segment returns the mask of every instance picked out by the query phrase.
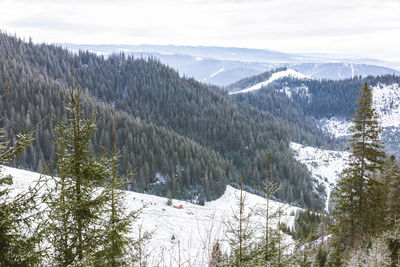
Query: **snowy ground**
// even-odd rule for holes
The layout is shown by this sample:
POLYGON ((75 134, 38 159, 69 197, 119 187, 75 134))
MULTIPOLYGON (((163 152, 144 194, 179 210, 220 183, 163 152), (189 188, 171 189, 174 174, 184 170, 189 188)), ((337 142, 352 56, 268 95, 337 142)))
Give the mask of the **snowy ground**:
POLYGON ((326 210, 328 210, 328 205, 331 191, 340 175, 346 164, 346 161, 350 155, 349 152, 328 150, 320 149, 291 142, 290 147, 294 152, 295 158, 300 162, 306 165, 309 170, 312 174, 312 177, 318 181, 318 184, 323 184, 327 193, 326 204, 326 210))
MULTIPOLYGON (((148 262, 150 266, 178 266, 179 261, 184 266, 208 266, 209 258, 214 243, 218 240, 226 248, 225 222, 231 219, 232 213, 236 206, 239 191, 227 185, 226 193, 218 199, 210 202, 206 202, 205 206, 201 206, 178 200, 173 200, 173 206, 183 205, 183 209, 178 209, 167 205, 167 199, 155 196, 131 192, 126 192, 127 206, 129 210, 134 210, 148 204, 138 222, 142 229, 142 233, 145 231, 154 231, 153 237, 145 248, 148 254, 148 262)), ((39 178, 40 174, 8 167, 3 167, 2 172, 6 175, 10 174, 14 177, 13 192, 14 194, 25 190, 39 178)), ((295 213, 299 208, 288 206, 274 201, 270 201, 271 212, 276 211, 279 207, 283 207, 284 213, 281 220, 291 227, 293 226, 295 213)), ((246 192, 246 200, 247 206, 255 210, 263 210, 267 201, 263 198, 246 192)), ((253 223, 264 222, 264 216, 261 214, 253 217, 253 223)), ((272 227, 276 227, 276 222, 272 221, 272 227)), ((286 242, 291 242, 290 238, 286 236, 286 242)), ((138 229, 136 229, 135 237, 138 235, 138 229)))

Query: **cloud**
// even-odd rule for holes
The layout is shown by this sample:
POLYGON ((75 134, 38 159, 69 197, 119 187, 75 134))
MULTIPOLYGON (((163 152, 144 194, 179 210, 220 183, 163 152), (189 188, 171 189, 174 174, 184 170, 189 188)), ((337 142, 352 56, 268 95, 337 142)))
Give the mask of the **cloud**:
POLYGON ((31 1, 25 0, 2 0, 0 14, 0 24, 3 30, 15 32, 26 37, 32 36, 33 40, 51 42, 102 43, 138 44, 142 43, 165 44, 234 46, 282 50, 289 52, 317 52, 352 53, 367 56, 373 54, 381 58, 390 59, 390 53, 397 55, 397 49, 400 45, 397 29, 400 29, 400 18, 397 13, 400 8, 400 1, 394 0, 301 0, 137 0, 133 1, 123 0, 108 1, 104 0, 71 0, 67 2, 44 0, 31 1), (371 42, 363 38, 375 39, 371 42))

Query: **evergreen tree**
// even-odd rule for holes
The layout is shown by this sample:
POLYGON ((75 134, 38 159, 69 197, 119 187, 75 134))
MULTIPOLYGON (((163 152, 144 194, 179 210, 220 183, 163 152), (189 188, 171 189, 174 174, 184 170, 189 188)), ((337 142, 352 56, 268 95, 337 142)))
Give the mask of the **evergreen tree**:
POLYGON ((93 116, 89 118, 83 117, 81 97, 82 91, 79 86, 79 81, 74 79, 75 75, 71 69, 71 88, 68 92, 68 100, 67 107, 70 113, 70 117, 67 122, 60 123, 57 130, 59 134, 57 142, 58 157, 57 161, 58 177, 53 177, 54 186, 49 185, 46 197, 50 210, 49 215, 49 231, 48 240, 54 247, 54 265, 67 266, 71 264, 80 265, 92 264, 102 251, 103 237, 102 225, 107 196, 107 190, 103 186, 109 175, 108 161, 104 156, 94 157, 91 153, 91 141, 96 129, 93 116))
POLYGON ((328 253, 326 249, 321 245, 320 247, 319 245, 318 251, 316 256, 315 261, 317 267, 324 267, 326 265, 328 253))
MULTIPOLYGON (((133 223, 141 213, 142 209, 126 213, 125 196, 125 183, 127 177, 119 175, 117 171, 117 163, 119 156, 115 151, 115 144, 114 123, 112 123, 112 146, 110 167, 111 173, 109 182, 106 186, 107 193, 106 210, 105 214, 108 218, 105 223, 104 238, 102 241, 102 252, 97 257, 95 261, 95 265, 102 265, 114 267, 119 266, 125 266, 129 265, 128 258, 127 256, 130 252, 130 247, 134 247, 139 245, 150 237, 150 235, 147 231, 136 240, 127 236, 133 231, 133 223)), ((134 262, 140 257, 137 255, 131 255, 134 262)))
POLYGON ((247 266, 255 266, 253 262, 256 262, 256 257, 259 257, 258 252, 254 238, 256 229, 254 225, 251 224, 251 217, 254 215, 251 209, 247 208, 246 203, 246 195, 243 191, 241 182, 239 197, 237 195, 237 206, 238 210, 233 212, 232 219, 226 222, 227 226, 227 236, 230 246, 231 250, 231 254, 228 259, 228 266, 234 266, 238 267, 247 266))
POLYGON ((386 181, 387 185, 386 211, 386 220, 388 224, 388 228, 390 229, 393 227, 400 227, 400 166, 396 161, 393 155, 388 159, 384 172, 384 180, 386 181))
MULTIPOLYGON (((4 176, 1 172, 1 165, 0 167, 0 266, 32 266, 40 263, 44 252, 40 247, 42 239, 40 216, 40 211, 38 207, 40 183, 40 181, 32 188, 31 186, 26 193, 22 193, 12 196, 10 187, 13 183, 13 178, 10 176, 4 176)), ((35 128, 27 132, 18 134, 14 144, 10 146, 10 142, 5 140, 4 128, 0 128, 0 165, 6 164, 10 163, 12 159, 21 154, 27 146, 33 142, 34 138, 35 128)), ((4 98, 11 86, 10 81, 7 92, 0 97, 0 101, 4 98)))
POLYGON ((223 266, 223 258, 219 241, 216 241, 213 247, 211 254, 211 258, 209 263, 209 267, 218 267, 223 266))
POLYGON ((335 229, 337 238, 340 238, 342 243, 346 246, 353 246, 356 241, 360 241, 377 231, 379 227, 379 218, 380 213, 384 208, 384 202, 381 197, 382 191, 382 182, 377 178, 376 173, 382 170, 384 153, 382 150, 382 143, 379 138, 382 129, 379 124, 377 113, 373 107, 371 88, 365 83, 364 87, 361 89, 357 111, 352 120, 353 124, 350 130, 352 134, 349 140, 349 146, 351 153, 347 168, 343 170, 343 177, 338 183, 335 195, 337 199, 334 214, 336 221, 335 229))
POLYGON ((170 189, 168 189, 167 194, 167 205, 172 206, 172 193, 170 189))

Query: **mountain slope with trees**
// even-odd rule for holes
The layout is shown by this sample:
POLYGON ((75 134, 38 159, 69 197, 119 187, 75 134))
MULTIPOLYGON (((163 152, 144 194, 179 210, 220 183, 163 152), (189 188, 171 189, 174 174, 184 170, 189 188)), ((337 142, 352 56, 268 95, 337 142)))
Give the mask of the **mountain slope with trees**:
POLYGON ((129 187, 133 190, 165 195, 169 188, 175 197, 188 199, 199 198, 212 199, 221 195, 227 183, 237 183, 241 175, 246 185, 254 187, 261 185, 265 175, 267 153, 272 154, 271 177, 281 188, 276 194, 277 198, 303 206, 321 209, 323 205, 318 194, 311 185, 309 173, 305 167, 295 161, 289 147, 291 140, 311 145, 331 146, 333 142, 315 129, 312 124, 302 128, 281 114, 274 114, 267 110, 261 110, 247 103, 237 103, 224 93, 215 88, 204 85, 192 79, 180 78, 177 72, 152 59, 135 59, 121 54, 103 58, 82 50, 76 56, 57 46, 25 42, 17 38, 0 34, 0 82, 3 89, 10 79, 13 84, 9 97, 0 107, 5 119, 0 123, 6 130, 6 136, 12 136, 25 124, 27 128, 47 116, 37 132, 33 147, 25 152, 13 165, 39 171, 55 158, 52 142, 53 130, 58 114, 65 119, 65 109, 61 104, 70 82, 69 75, 72 61, 81 85, 84 89, 84 113, 88 115, 95 114, 98 131, 92 141, 96 150, 101 146, 110 147, 111 118, 115 116, 116 128, 116 145, 121 151, 120 171, 135 170, 136 174, 129 187))

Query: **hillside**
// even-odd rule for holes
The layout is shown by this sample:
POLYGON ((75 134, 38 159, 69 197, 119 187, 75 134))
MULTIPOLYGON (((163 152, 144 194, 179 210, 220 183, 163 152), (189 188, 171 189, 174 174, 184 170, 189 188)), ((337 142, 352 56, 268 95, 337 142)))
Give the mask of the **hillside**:
MULTIPOLYGON (((141 233, 154 231, 152 238, 143 248, 142 254, 147 256, 147 261, 150 266, 161 266, 165 264, 169 266, 176 266, 179 260, 186 266, 208 266, 214 244, 218 239, 224 251, 229 247, 226 235, 226 220, 232 216, 232 209, 236 209, 236 202, 239 191, 229 185, 222 196, 215 201, 207 202, 202 206, 179 200, 173 200, 173 206, 183 206, 182 210, 167 205, 167 199, 160 197, 126 191, 126 200, 127 212, 136 210, 147 205, 138 222, 137 227, 131 234, 137 239, 140 226, 141 233)), ((41 174, 8 167, 2 167, 3 175, 13 175, 12 196, 23 192, 39 178, 41 174)), ((270 200, 269 204, 271 213, 282 207, 284 211, 281 219, 288 227, 293 227, 296 212, 301 209, 270 200)), ((246 206, 259 210, 263 209, 267 200, 263 198, 246 192, 246 206)), ((261 214, 252 218, 254 224, 264 220, 261 214)), ((293 241, 290 236, 285 236, 286 245, 292 245, 293 241)), ((271 228, 277 228, 277 221, 271 221, 271 228)))
POLYGON ((28 149, 13 165, 39 171, 46 165, 52 167, 51 162, 54 157, 52 135, 59 112, 64 119, 67 113, 62 104, 63 92, 69 87, 70 75, 71 60, 85 94, 85 113, 96 117, 98 131, 94 141, 94 150, 100 150, 100 146, 110 147, 111 118, 115 117, 117 146, 121 151, 121 171, 135 170, 135 176, 131 181, 131 189, 140 192, 149 192, 164 196, 169 188, 175 198, 188 199, 215 199, 223 193, 227 183, 237 183, 241 175, 246 184, 254 188, 261 185, 265 177, 267 152, 272 155, 272 180, 280 186, 276 198, 298 205, 318 209, 323 209, 319 194, 312 189, 310 174, 305 166, 295 161, 288 145, 293 141, 310 145, 329 146, 335 144, 310 121, 302 122, 302 127, 286 116, 253 107, 247 103, 236 103, 225 93, 216 88, 207 86, 192 79, 181 78, 177 72, 155 60, 136 59, 119 54, 105 58, 82 50, 77 56, 57 46, 28 44, 17 38, 1 34, 0 51, 1 88, 6 88, 9 80, 13 82, 12 90, 0 107, 5 119, 0 126, 5 127, 9 137, 20 131, 24 123, 29 129, 41 119, 47 117, 39 128, 32 149, 28 149), (288 198, 287 191, 294 193, 288 198))
POLYGON ((239 94, 233 96, 236 101, 249 103, 254 106, 262 110, 274 112, 275 106, 266 101, 272 97, 286 99, 288 106, 295 106, 303 114, 308 118, 312 117, 323 131, 338 138, 348 136, 347 131, 350 125, 350 120, 356 109, 360 90, 366 81, 373 90, 373 99, 374 105, 380 117, 380 121, 384 129, 382 136, 385 143, 386 151, 390 154, 394 154, 399 155, 400 148, 398 142, 400 137, 399 116, 399 106, 398 104, 400 92, 399 86, 400 82, 400 76, 390 75, 386 75, 374 77, 370 76, 365 78, 357 77, 351 79, 337 80, 319 80, 290 75, 283 76, 270 82, 271 76, 284 72, 281 68, 271 72, 266 72, 260 75, 241 80, 226 88, 231 91, 244 92, 258 85, 263 85, 255 93, 239 94))

